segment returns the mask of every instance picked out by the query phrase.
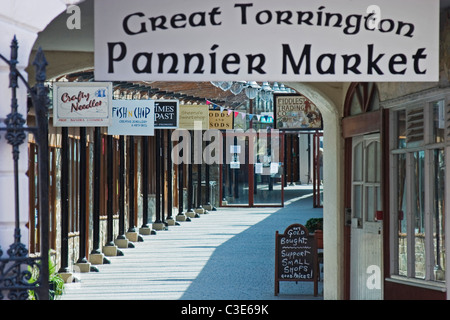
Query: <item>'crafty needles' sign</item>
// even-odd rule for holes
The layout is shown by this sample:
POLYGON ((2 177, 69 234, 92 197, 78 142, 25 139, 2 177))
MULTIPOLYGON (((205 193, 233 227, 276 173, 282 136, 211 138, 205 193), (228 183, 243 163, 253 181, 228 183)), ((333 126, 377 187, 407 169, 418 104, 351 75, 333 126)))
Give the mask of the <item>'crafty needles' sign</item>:
POLYGON ((112 95, 112 87, 111 83, 107 83, 95 82, 91 83, 85 82, 76 83, 72 82, 55 82, 53 85, 53 122, 54 126, 69 127, 87 127, 94 126, 99 127, 104 126, 108 126, 110 122, 110 110, 112 95))

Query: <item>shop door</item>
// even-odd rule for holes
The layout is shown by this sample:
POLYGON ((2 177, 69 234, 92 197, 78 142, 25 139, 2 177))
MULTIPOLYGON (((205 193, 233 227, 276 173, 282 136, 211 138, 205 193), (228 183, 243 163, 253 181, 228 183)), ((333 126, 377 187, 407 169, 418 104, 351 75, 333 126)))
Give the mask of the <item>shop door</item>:
POLYGON ((246 134, 232 133, 229 132, 224 134, 223 146, 224 158, 224 163, 221 167, 221 206, 247 206, 254 207, 283 206, 284 201, 283 197, 284 187, 284 149, 282 148, 284 140, 284 134, 278 131, 275 136, 269 133, 264 135, 256 134, 254 136, 246 134), (233 136, 232 140, 227 140, 226 135, 233 136), (249 161, 251 156, 254 161, 249 161))
POLYGON ((357 136, 352 138, 352 173, 351 196, 351 211, 352 215, 350 233, 350 298, 357 300, 377 300, 383 298, 382 291, 383 282, 382 275, 382 221, 377 221, 377 211, 382 209, 381 188, 380 182, 381 176, 381 158, 380 137, 378 133, 369 135, 357 136))
POLYGON ((252 165, 253 169, 253 174, 252 195, 251 199, 253 206, 283 206, 284 200, 284 181, 285 177, 284 172, 284 148, 283 150, 285 136, 282 132, 278 132, 277 135, 272 136, 270 133, 263 137, 258 134, 255 146, 256 158, 256 162, 252 165))
POLYGON ((235 135, 229 132, 223 134, 223 144, 224 148, 223 152, 224 158, 224 163, 221 167, 222 173, 221 177, 222 181, 222 198, 221 205, 248 206, 250 205, 249 197, 251 193, 249 189, 250 172, 248 162, 248 157, 249 137, 245 135, 235 135))

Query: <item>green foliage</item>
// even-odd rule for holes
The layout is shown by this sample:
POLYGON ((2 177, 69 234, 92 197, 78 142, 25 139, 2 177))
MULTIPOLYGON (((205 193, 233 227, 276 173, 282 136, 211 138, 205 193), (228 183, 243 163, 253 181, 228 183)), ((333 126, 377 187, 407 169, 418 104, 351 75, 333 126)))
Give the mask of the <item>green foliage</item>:
MULTIPOLYGON (((64 281, 60 275, 56 271, 56 265, 53 261, 49 253, 49 296, 50 300, 55 300, 59 298, 64 292, 64 281)), ((29 283, 35 283, 39 277, 39 269, 36 267, 32 267, 34 268, 29 267, 29 271, 31 272, 31 278, 29 279, 29 283)), ((29 290, 28 293, 29 295, 28 300, 36 300, 36 298, 34 290, 29 290)))
POLYGON ((323 218, 311 218, 306 222, 305 226, 308 230, 309 233, 313 233, 317 230, 323 230, 323 218))

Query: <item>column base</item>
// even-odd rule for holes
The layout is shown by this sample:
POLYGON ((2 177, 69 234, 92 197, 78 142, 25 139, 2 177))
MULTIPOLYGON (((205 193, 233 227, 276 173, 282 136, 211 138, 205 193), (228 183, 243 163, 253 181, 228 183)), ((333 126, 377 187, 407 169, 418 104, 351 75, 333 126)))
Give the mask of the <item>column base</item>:
POLYGON ((171 218, 168 218, 166 221, 168 225, 169 226, 171 226, 180 225, 176 223, 175 219, 171 218))
POLYGON ((176 221, 180 221, 181 222, 186 221, 186 216, 183 214, 178 214, 176 217, 176 221))
POLYGON ((200 217, 196 212, 192 211, 188 211, 187 213, 186 211, 186 216, 190 218, 196 218, 200 217))
POLYGON ((75 264, 75 268, 76 268, 78 272, 83 273, 85 273, 90 272, 91 268, 91 263, 87 262, 80 262, 75 264))
POLYGON ((102 251, 105 256, 117 256, 118 254, 117 246, 115 245, 105 245, 107 246, 103 246, 102 251))
POLYGON ((139 238, 139 233, 134 231, 129 231, 131 232, 126 232, 125 235, 128 240, 132 242, 138 242, 139 238))
POLYGON ((115 245, 119 248, 129 248, 129 240, 125 238, 126 239, 120 239, 116 238, 114 241, 115 245))
POLYGON ((151 228, 147 226, 139 228, 139 234, 144 235, 151 235, 152 233, 152 228, 151 228))
POLYGON ((198 208, 197 208, 194 210, 195 212, 200 214, 204 214, 206 210, 204 208, 200 207, 198 208))
POLYGON ((94 265, 100 265, 104 263, 104 254, 102 253, 96 253, 94 254, 90 254, 89 257, 89 262, 94 265))
POLYGON ((154 222, 152 226, 154 230, 164 230, 165 228, 165 224, 161 222, 154 222))
POLYGON ((67 272, 62 273, 58 273, 60 277, 61 277, 65 284, 66 283, 72 283, 74 279, 73 274, 69 272, 67 272))

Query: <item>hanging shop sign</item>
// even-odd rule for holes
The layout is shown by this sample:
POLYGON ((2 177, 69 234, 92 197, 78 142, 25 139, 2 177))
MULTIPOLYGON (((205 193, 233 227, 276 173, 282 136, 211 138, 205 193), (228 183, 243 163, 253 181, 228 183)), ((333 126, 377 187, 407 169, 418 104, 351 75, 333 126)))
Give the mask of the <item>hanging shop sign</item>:
POLYGON ((56 127, 96 127, 108 126, 110 122, 110 109, 112 97, 112 86, 110 82, 55 82, 53 85, 53 125, 56 127))
POLYGON ((274 94, 274 112, 275 114, 274 125, 276 129, 285 130, 319 130, 323 129, 323 122, 321 114, 318 108, 308 99, 304 96, 299 94, 274 94))
POLYGON ((179 100, 154 100, 154 106, 155 120, 154 125, 155 129, 174 129, 178 128, 179 114, 179 100))
POLYGON ((179 129, 196 130, 207 130, 209 127, 209 110, 207 105, 180 105, 179 112, 179 129))
POLYGON ((234 129, 233 128, 233 121, 234 117, 230 114, 227 112, 222 111, 218 110, 209 110, 209 129, 228 130, 234 129))
POLYGON ((154 136, 154 100, 112 100, 112 112, 111 123, 108 129, 108 135, 122 135, 145 136, 154 136))
POLYGON ((95 18, 95 80, 100 81, 147 81, 151 80, 168 81, 206 81, 245 80, 286 82, 293 81, 402 81, 438 81, 439 71, 439 0, 396 0, 278 0, 239 1, 235 0, 170 0, 166 1, 152 0, 96 0, 94 4, 95 18))

